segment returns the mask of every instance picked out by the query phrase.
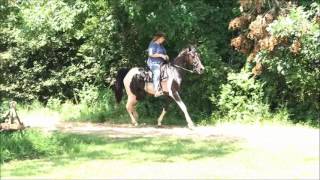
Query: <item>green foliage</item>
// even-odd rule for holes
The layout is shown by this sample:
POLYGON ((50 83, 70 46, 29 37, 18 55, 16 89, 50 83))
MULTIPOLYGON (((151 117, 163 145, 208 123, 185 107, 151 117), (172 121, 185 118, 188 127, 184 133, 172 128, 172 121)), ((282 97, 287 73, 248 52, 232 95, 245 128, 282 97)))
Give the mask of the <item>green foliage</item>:
MULTIPOLYGON (((269 116, 268 105, 263 102, 263 85, 260 81, 255 81, 254 78, 250 78, 251 74, 244 72, 239 73, 230 73, 228 76, 228 83, 223 85, 221 91, 221 96, 218 103, 219 107, 224 118, 232 121, 251 122, 249 121, 257 122, 261 121, 269 116)), ((215 101, 215 98, 210 98, 214 101, 215 101)))
MULTIPOLYGON (((107 118, 116 117, 116 115, 119 111, 115 106, 114 96, 112 91, 108 90, 101 91, 96 87, 91 85, 85 84, 83 89, 78 92, 79 100, 76 101, 79 103, 75 104, 71 101, 67 101, 63 103, 59 103, 58 107, 59 110, 57 111, 64 120, 82 121, 103 122, 107 120, 107 118)), ((122 109, 124 114, 126 112, 122 109)))
MULTIPOLYGON (((289 118, 295 122, 306 122, 318 126, 320 116, 319 112, 320 105, 319 101, 320 97, 319 90, 320 68, 320 47, 319 43, 320 35, 320 26, 319 21, 320 7, 319 3, 303 1, 305 7, 292 4, 287 4, 287 6, 279 6, 278 13, 272 14, 275 9, 264 9, 265 13, 254 14, 266 18, 262 21, 257 20, 253 20, 249 26, 246 26, 244 21, 240 18, 232 20, 231 26, 240 27, 242 22, 248 29, 240 31, 244 33, 250 32, 248 36, 261 34, 252 42, 255 48, 247 47, 241 42, 236 42, 242 38, 234 39, 233 44, 236 47, 248 48, 247 50, 252 53, 248 56, 248 61, 243 68, 246 72, 253 64, 256 67, 252 69, 253 78, 245 78, 241 82, 242 72, 230 76, 235 77, 240 81, 236 84, 234 78, 228 79, 228 83, 222 86, 220 97, 211 97, 213 102, 219 100, 219 105, 222 115, 227 114, 228 119, 230 114, 233 119, 238 119, 243 116, 243 112, 266 119, 272 119, 283 116, 283 120, 289 118), (264 85, 256 88, 257 92, 252 89, 242 87, 248 83, 252 83, 256 85, 262 84, 264 85), (271 13, 267 22, 267 12, 271 13), (256 114, 255 110, 259 111, 256 114)), ((242 3, 249 3, 251 1, 242 1, 242 3)), ((243 13, 244 17, 249 14, 243 13)), ((243 119, 250 119, 248 116, 243 119)))
MULTIPOLYGON (((226 73, 244 62, 231 51, 228 45, 229 33, 225 33, 229 21, 233 16, 236 2, 230 1, 177 1, 165 0, 160 3, 156 1, 130 1, 126 0, 116 1, 86 1, 82 0, 60 1, 56 0, 50 1, 31 0, 11 2, 16 9, 8 9, 7 18, 0 24, 4 26, 1 33, 0 38, 6 40, 0 42, 4 49, 0 51, 0 69, 3 75, 0 79, 0 98, 13 98, 22 102, 38 100, 46 104, 49 99, 49 106, 55 103, 53 99, 75 103, 74 97, 86 84, 101 89, 106 85, 110 85, 118 68, 122 67, 145 66, 145 51, 152 36, 157 31, 164 31, 168 36, 168 41, 166 45, 169 55, 173 59, 181 49, 190 44, 197 44, 203 63, 206 67, 208 73, 200 77, 194 76, 186 79, 184 85, 183 96, 194 117, 200 114, 210 114, 212 110, 210 102, 208 98, 212 93, 218 96, 220 85, 226 81, 226 73), (200 87, 202 92, 194 90, 200 87)), ((153 101, 150 112, 158 110, 161 102, 153 101)))
POLYGON ((320 46, 319 42, 320 36, 320 25, 316 21, 315 15, 319 13, 320 5, 315 3, 313 3, 310 10, 300 7, 290 9, 288 16, 281 16, 268 27, 268 31, 275 37, 280 38, 288 38, 289 44, 278 47, 274 53, 260 52, 257 57, 266 65, 268 71, 261 77, 266 83, 266 97, 272 105, 284 105, 288 107, 297 120, 313 120, 315 123, 319 117, 320 107, 319 100, 320 96, 319 92, 320 82, 320 70, 319 72, 320 64, 320 46))
POLYGON ((39 130, 35 129, 28 129, 22 132, 4 132, 0 133, 1 146, 0 149, 0 164, 12 160, 31 159, 47 157, 53 157, 59 155, 66 155, 77 154, 86 147, 85 144, 96 142, 98 141, 89 137, 85 137, 81 139, 72 137, 68 134, 55 133, 49 132, 43 132, 39 130))
POLYGON ((49 136, 44 134, 39 131, 35 130, 28 130, 23 134, 18 132, 14 133, 0 133, 1 145, 1 156, 0 162, 2 163, 9 160, 18 159, 31 158, 31 159, 46 155, 61 153, 56 151, 53 147, 57 146, 56 141, 49 136))
MULTIPOLYGON (((16 1, 3 0, 0 4, 0 70, 2 74, 0 78, 0 102, 13 99, 21 103, 40 102, 55 110, 59 109, 69 119, 101 119, 109 117, 111 111, 119 115, 124 109, 109 106, 113 101, 111 91, 105 89, 111 86, 118 69, 124 67, 145 66, 146 55, 145 51, 154 33, 158 31, 165 31, 168 37, 168 41, 165 45, 172 60, 181 49, 190 44, 196 44, 202 61, 206 69, 205 73, 200 76, 187 74, 182 89, 182 97, 195 121, 200 121, 207 118, 212 114, 217 114, 223 109, 223 115, 228 110, 219 102, 234 103, 232 98, 219 99, 228 95, 227 84, 235 88, 239 86, 227 80, 228 74, 240 72, 245 63, 245 59, 230 48, 229 43, 232 34, 227 32, 229 20, 240 14, 237 1, 230 1, 218 0, 213 1, 203 0, 192 1, 184 0, 180 1, 172 0, 155 1, 105 0, 90 1, 82 0, 56 0, 44 1, 40 0, 16 1)), ((271 34, 280 38, 289 35, 289 42, 301 41, 302 46, 300 54, 292 54, 289 47, 279 47, 274 54, 260 52, 257 57, 269 68, 260 78, 263 83, 264 95, 259 91, 254 91, 261 98, 274 110, 288 106, 291 114, 296 114, 303 118, 308 113, 308 119, 315 119, 320 105, 313 100, 319 98, 317 91, 319 75, 318 67, 319 53, 319 24, 316 23, 315 16, 318 12, 318 4, 302 1, 308 9, 299 8, 290 10, 290 14, 281 16, 267 28, 271 34)), ((163 101, 157 99, 149 100, 137 106, 145 117, 154 117, 158 115, 163 101)), ((178 107, 172 104, 172 116, 182 115, 178 107)), ((240 114, 253 108, 241 106, 240 114)), ((250 89, 245 94, 253 95, 250 89)))
POLYGON ((33 0, 20 3, 16 2, 15 6, 19 7, 19 11, 10 14, 3 30, 1 37, 10 39, 10 43, 4 44, 1 60, 1 71, 4 73, 0 80, 2 82, 0 88, 1 97, 6 97, 18 99, 22 101, 31 101, 36 100, 45 101, 52 97, 59 98, 63 100, 73 98, 73 88, 82 88, 82 82, 95 83, 101 72, 101 67, 97 64, 98 60, 82 56, 78 54, 78 50, 83 43, 83 37, 77 35, 79 23, 78 18, 83 18, 87 8, 87 4, 79 0, 69 4, 62 1, 45 1, 33 0))
POLYGON ((54 98, 50 98, 47 103, 47 107, 50 109, 55 110, 59 110, 62 102, 61 101, 60 99, 54 98))
POLYGON ((236 152, 239 148, 239 144, 237 141, 225 139, 205 140, 195 140, 183 138, 169 137, 131 137, 119 139, 118 137, 113 138, 109 137, 105 137, 95 134, 76 134, 66 133, 44 132, 34 129, 28 129, 23 134, 15 133, 1 133, 0 137, 2 144, 0 153, 1 157, 0 162, 2 169, 2 177, 8 176, 9 174, 18 176, 25 175, 36 175, 40 172, 49 173, 52 167, 63 166, 82 163, 88 161, 100 159, 109 160, 124 160, 132 162, 140 162, 144 161, 151 162, 157 162, 188 161, 222 157, 233 152, 236 152), (9 171, 5 168, 11 163, 15 163, 13 160, 19 161, 19 165, 14 167, 14 171, 9 171), (50 163, 43 165, 38 164, 39 161, 49 161, 50 163), (22 161, 26 159, 39 159, 31 161, 22 161), (29 168, 33 169, 28 171, 29 168))

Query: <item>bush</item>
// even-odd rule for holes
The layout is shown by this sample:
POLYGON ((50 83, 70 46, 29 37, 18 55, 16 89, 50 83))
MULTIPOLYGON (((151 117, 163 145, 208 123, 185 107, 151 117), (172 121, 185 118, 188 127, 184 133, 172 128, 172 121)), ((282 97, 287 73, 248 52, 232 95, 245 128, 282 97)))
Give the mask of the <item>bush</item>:
MULTIPOLYGON (((224 119, 231 121, 238 121, 253 122, 260 121, 265 118, 269 116, 269 111, 268 105, 263 102, 263 84, 257 80, 256 82, 254 78, 250 78, 251 73, 242 72, 240 73, 230 73, 228 76, 228 83, 222 85, 221 94, 218 103, 219 108, 224 119)), ((212 100, 214 101, 217 99, 213 98, 212 100)))
POLYGON ((51 135, 42 133, 37 130, 26 130, 22 133, 18 132, 4 132, 0 133, 1 147, 0 153, 1 153, 0 159, 0 163, 16 159, 32 159, 37 158, 43 156, 51 155, 61 153, 57 147, 58 145, 56 140, 51 135))
POLYGON ((320 105, 318 99, 320 98, 319 94, 320 80, 320 46, 319 42, 320 38, 320 25, 317 19, 320 12, 320 4, 313 3, 310 10, 300 7, 290 8, 287 15, 278 16, 280 17, 268 26, 268 32, 274 37, 280 39, 285 39, 285 43, 278 45, 274 52, 261 51, 256 58, 262 62, 266 66, 266 71, 261 77, 266 83, 266 98, 268 98, 270 103, 275 107, 283 106, 287 107, 295 121, 311 121, 315 122, 319 120, 320 105))
POLYGON ((83 152, 89 144, 96 143, 101 143, 105 141, 101 138, 97 138, 85 135, 70 134, 66 134, 57 132, 43 132, 39 130, 35 129, 25 129, 22 133, 18 132, 1 132, 0 135, 1 144, 0 149, 0 164, 13 160, 30 159, 40 158, 47 157, 55 158, 57 156, 61 157, 64 156, 73 156, 77 157, 79 153, 83 152))
POLYGON ((58 111, 65 120, 73 120, 82 121, 86 120, 96 122, 105 122, 107 117, 114 117, 118 110, 115 108, 114 93, 109 89, 99 90, 96 86, 85 84, 83 88, 78 92, 77 105, 70 101, 63 102, 60 106, 60 110, 58 111))
MULTIPOLYGON (((2 4, 0 19, 0 71, 4 74, 0 78, 0 98, 13 98, 18 101, 23 102, 39 101, 45 105, 49 99, 48 108, 58 108, 59 100, 70 104, 74 99, 75 94, 82 96, 77 89, 82 91, 86 83, 96 87, 100 90, 105 84, 110 85, 115 74, 120 67, 126 67, 145 66, 145 51, 155 31, 165 31, 169 40, 166 46, 169 55, 173 59, 181 49, 191 44, 199 45, 198 49, 207 71, 202 77, 190 77, 184 82, 185 86, 183 93, 184 100, 194 116, 201 114, 210 115, 212 110, 208 96, 213 93, 218 94, 220 85, 226 80, 226 74, 230 69, 239 67, 238 58, 234 58, 232 51, 227 42, 232 33, 225 33, 229 21, 235 13, 236 2, 220 0, 210 1, 205 0, 191 1, 178 1, 164 0, 159 7, 158 1, 147 1, 149 2, 123 0, 119 1, 88 1, 82 0, 62 1, 54 0, 50 1, 34 0, 27 1, 12 1, 2 4), (38 8, 42 9, 41 13, 38 8)), ((158 114, 159 107, 152 104, 144 114, 158 114)), ((81 107, 88 114, 92 114, 87 107, 81 107)), ((95 98, 98 94, 92 94, 95 98)))
MULTIPOLYGON (((264 86, 258 89, 264 90, 259 93, 259 98, 263 99, 265 104, 269 106, 272 113, 279 111, 279 109, 285 109, 293 122, 297 122, 301 121, 305 122, 310 121, 314 124, 319 123, 320 115, 319 91, 320 83, 319 79, 320 77, 320 46, 319 42, 320 38, 320 4, 314 2, 308 1, 299 2, 300 5, 304 3, 305 7, 299 6, 294 3, 283 2, 279 4, 265 1, 260 4, 265 8, 257 7, 245 8, 241 17, 236 18, 230 22, 230 29, 237 30, 240 36, 232 40, 231 45, 247 56, 247 61, 245 69, 250 69, 254 75, 264 86), (275 8, 271 7, 276 4, 275 8), (256 11, 256 14, 251 12, 256 11), (250 16, 247 15, 250 11, 250 16)), ((246 102, 247 95, 253 90, 250 89, 244 96, 227 99, 226 94, 230 96, 231 89, 240 85, 235 85, 229 82, 230 86, 224 86, 221 96, 221 102, 227 105, 219 104, 223 111, 229 109, 231 114, 235 114, 236 110, 242 112, 242 109, 232 109, 233 108, 243 107, 240 102, 246 102), (231 106, 235 102, 239 106, 231 106)), ((241 1, 240 3, 243 8, 247 1, 241 1)), ((263 112, 267 108, 263 108, 263 112)), ((238 75, 242 76, 240 72, 238 75)))
POLYGON ((50 109, 55 110, 59 110, 61 106, 61 102, 62 103, 60 99, 56 98, 50 98, 48 101, 46 106, 50 109))

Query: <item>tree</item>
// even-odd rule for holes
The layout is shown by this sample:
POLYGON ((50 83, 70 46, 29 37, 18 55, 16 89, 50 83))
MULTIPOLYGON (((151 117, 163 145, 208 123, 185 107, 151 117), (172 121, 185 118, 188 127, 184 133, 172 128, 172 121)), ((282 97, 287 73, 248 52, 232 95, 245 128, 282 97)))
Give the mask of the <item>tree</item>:
POLYGON ((240 35, 232 39, 231 44, 237 50, 241 52, 247 56, 247 62, 246 71, 251 70, 255 77, 259 76, 259 81, 265 82, 265 99, 270 104, 273 109, 284 106, 289 108, 290 112, 295 115, 301 116, 296 118, 319 119, 319 102, 315 100, 320 98, 319 94, 317 90, 320 85, 318 80, 319 78, 319 43, 317 42, 319 38, 319 4, 315 3, 307 5, 307 9, 303 6, 297 7, 296 1, 256 1, 240 1, 243 10, 242 15, 232 20, 229 25, 229 29, 238 31, 240 35))

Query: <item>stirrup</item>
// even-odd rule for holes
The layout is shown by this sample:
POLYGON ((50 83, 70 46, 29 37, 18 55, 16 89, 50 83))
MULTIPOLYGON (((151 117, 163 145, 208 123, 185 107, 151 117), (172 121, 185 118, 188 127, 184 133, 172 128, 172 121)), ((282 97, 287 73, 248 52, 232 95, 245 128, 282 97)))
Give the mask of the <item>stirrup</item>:
POLYGON ((156 90, 156 94, 155 92, 154 97, 158 97, 163 95, 163 91, 162 90, 158 90, 157 92, 156 90))

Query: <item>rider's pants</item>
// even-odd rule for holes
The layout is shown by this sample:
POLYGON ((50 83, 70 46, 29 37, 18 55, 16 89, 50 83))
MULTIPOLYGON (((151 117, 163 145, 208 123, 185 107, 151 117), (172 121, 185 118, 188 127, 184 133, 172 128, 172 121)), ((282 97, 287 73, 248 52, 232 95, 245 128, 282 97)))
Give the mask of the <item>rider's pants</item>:
POLYGON ((153 74, 153 86, 155 91, 159 90, 160 78, 160 64, 156 63, 151 63, 153 62, 149 63, 148 64, 148 65, 153 74))

